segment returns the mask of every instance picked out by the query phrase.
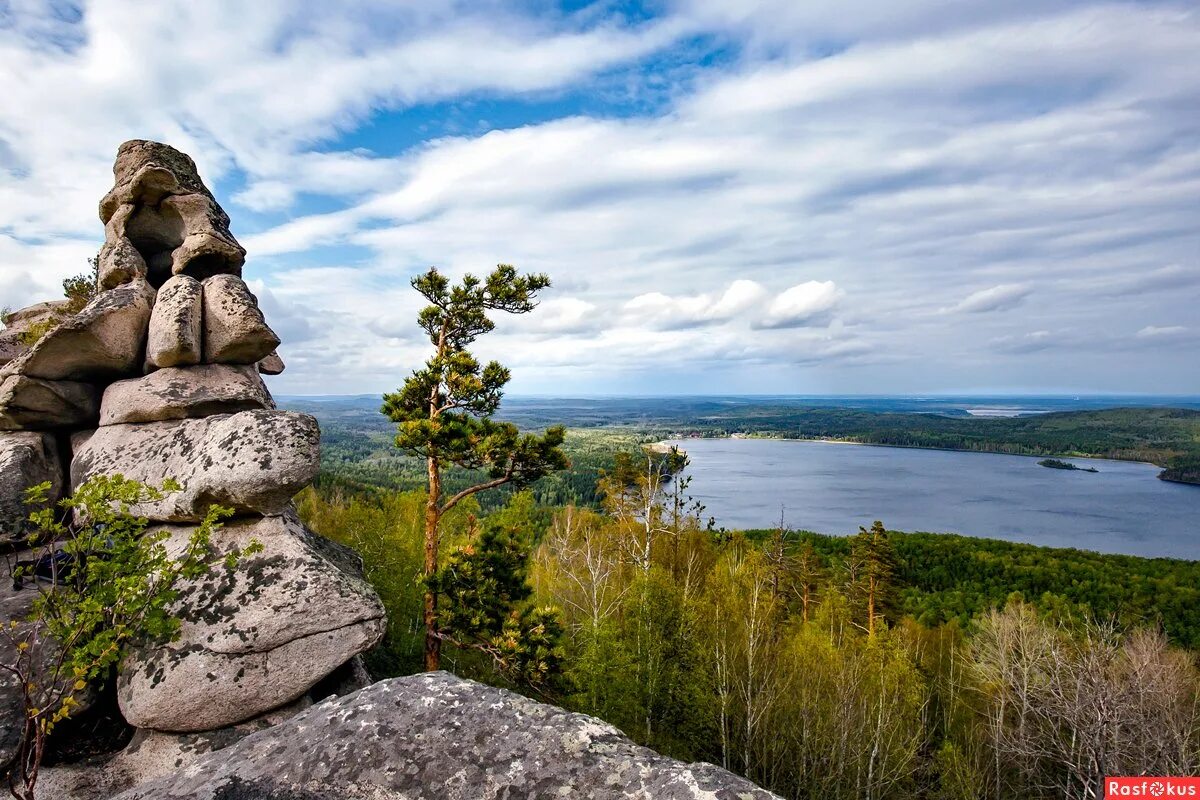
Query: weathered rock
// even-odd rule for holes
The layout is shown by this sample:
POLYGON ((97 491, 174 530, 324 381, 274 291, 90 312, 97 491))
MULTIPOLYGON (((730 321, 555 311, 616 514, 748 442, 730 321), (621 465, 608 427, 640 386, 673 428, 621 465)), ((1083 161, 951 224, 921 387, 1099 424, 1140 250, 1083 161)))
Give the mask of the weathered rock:
POLYGON ((100 426, 205 417, 257 409, 274 409, 274 403, 264 383, 253 365, 214 365, 160 369, 144 377, 115 382, 105 390, 100 410, 100 426))
POLYGON ((100 219, 105 223, 106 243, 100 257, 100 277, 102 287, 114 286, 128 278, 131 266, 136 264, 125 247, 126 242, 144 262, 150 282, 156 286, 163 284, 171 275, 188 274, 201 279, 221 272, 240 276, 246 253, 229 231, 229 218, 203 183, 191 158, 167 145, 143 140, 130 140, 120 146, 114 166, 115 186, 100 203, 100 219))
POLYGON ((203 290, 204 318, 204 362, 209 363, 225 363, 254 364, 268 357, 280 343, 278 336, 267 325, 255 298, 242 279, 231 275, 218 275, 204 281, 203 290))
POLYGON ((28 432, 0 432, 0 545, 8 546, 22 543, 30 530, 28 519, 33 509, 25 503, 25 490, 48 481, 51 485, 46 502, 55 503, 62 495, 65 482, 65 471, 61 462, 55 437, 51 434, 28 432))
POLYGON ((171 477, 184 487, 160 501, 135 506, 132 512, 156 521, 193 521, 202 519, 209 505, 215 503, 234 508, 238 513, 279 514, 294 495, 315 478, 319 464, 319 429, 315 419, 305 414, 270 410, 259 410, 204 418, 141 424, 108 425, 100 428, 88 438, 73 437, 75 451, 70 473, 73 488, 93 475, 120 473, 131 479, 156 485, 171 477))
POLYGON ((0 371, 0 430, 46 430, 94 425, 99 409, 99 393, 94 385, 84 382, 44 380, 19 374, 11 364, 0 371))
POLYGON ((24 357, 11 363, 9 367, 17 367, 21 373, 34 378, 81 381, 117 378, 140 373, 147 328, 155 298, 155 290, 141 279, 98 294, 77 314, 50 331, 37 342, 24 357))
POLYGON ((496 800, 500 798, 562 798, 603 800, 770 800, 776 796, 709 763, 684 764, 634 744, 613 727, 595 719, 441 672, 382 681, 344 698, 321 703, 274 727, 248 736, 232 746, 200 759, 190 767, 118 795, 117 800, 224 800, 260 798, 299 800, 496 800))
POLYGON ((107 236, 109 229, 115 230, 122 229, 119 223, 127 221, 128 211, 119 216, 114 216, 106 230, 106 241, 102 246, 97 258, 97 271, 98 283, 102 289, 109 289, 139 278, 149 279, 148 267, 142 255, 135 247, 129 239, 122 235, 107 236))
MULTIPOLYGON (((232 573, 220 567, 202 579, 183 582, 174 612, 181 620, 180 639, 155 648, 136 649, 123 664, 118 680, 118 696, 125 719, 139 727, 170 731, 198 731, 228 726, 295 700, 353 656, 377 643, 384 631, 384 611, 378 597, 361 576, 361 564, 352 552, 308 531, 292 513, 282 516, 229 523, 213 537, 214 553, 220 556, 259 541, 263 552, 245 558, 232 573)), ((165 545, 172 556, 182 552, 194 528, 173 526, 165 545)))
POLYGON ((29 351, 29 346, 24 340, 22 331, 7 329, 0 332, 0 368, 22 356, 29 351))
POLYGON ((188 275, 178 275, 167 280, 158 291, 157 299, 150 319, 146 351, 146 370, 200 364, 202 353, 202 288, 200 282, 188 275))
POLYGON ((41 302, 9 313, 4 321, 9 330, 24 330, 31 326, 55 317, 62 317, 66 316, 65 308, 71 301, 63 300, 41 302))
POLYGON ((26 333, 35 326, 64 321, 67 316, 64 310, 68 300, 39 303, 10 313, 3 320, 6 327, 0 333, 0 367, 23 356, 30 348, 26 333))
POLYGON ((209 731, 189 733, 172 733, 143 729, 137 730, 126 747, 110 756, 90 759, 81 763, 43 768, 38 781, 39 797, 79 800, 108 800, 114 795, 142 783, 179 772, 207 754, 226 748, 252 733, 269 728, 312 706, 312 701, 307 695, 292 703, 233 726, 209 731))
POLYGON ((285 369, 285 365, 283 361, 276 351, 273 351, 258 363, 258 369, 260 373, 268 375, 278 375, 283 373, 285 369))

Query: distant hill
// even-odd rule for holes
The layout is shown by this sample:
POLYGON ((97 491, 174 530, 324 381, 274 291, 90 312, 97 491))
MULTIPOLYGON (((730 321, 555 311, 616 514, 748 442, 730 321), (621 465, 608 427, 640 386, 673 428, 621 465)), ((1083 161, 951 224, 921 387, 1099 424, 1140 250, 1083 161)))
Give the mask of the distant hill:
MULTIPOLYGON (((608 429, 651 439, 672 437, 745 435, 800 439, 824 439, 896 446, 1047 456, 1086 456, 1150 462, 1164 468, 1162 479, 1200 484, 1200 403, 1194 398, 1138 398, 1143 405, 1096 408, 1105 398, 1037 398, 733 397, 555 398, 518 397, 505 399, 502 415, 529 430, 560 423, 574 429, 608 429), (1086 406, 1083 410, 1044 410, 1073 404, 1086 406), (1176 401, 1183 408, 1161 405, 1176 401)), ((280 397, 281 406, 315 415, 345 462, 367 457, 389 447, 393 427, 379 412, 380 397, 280 397)))

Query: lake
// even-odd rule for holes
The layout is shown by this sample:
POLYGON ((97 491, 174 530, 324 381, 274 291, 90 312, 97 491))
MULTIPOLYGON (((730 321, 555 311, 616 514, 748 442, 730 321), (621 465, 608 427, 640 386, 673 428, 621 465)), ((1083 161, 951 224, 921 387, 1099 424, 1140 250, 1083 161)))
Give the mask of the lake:
POLYGON ((718 525, 731 529, 775 527, 782 507, 789 527, 833 534, 849 534, 879 518, 892 530, 950 532, 1044 545, 1155 557, 1200 558, 1200 487, 1156 480, 1160 468, 1146 464, 1095 459, 1071 459, 1076 464, 1099 468, 1099 473, 1050 469, 1038 465, 1039 458, 981 453, 913 449, 807 441, 751 439, 691 439, 674 442, 691 455, 692 495, 706 505, 705 517, 714 515, 718 525))

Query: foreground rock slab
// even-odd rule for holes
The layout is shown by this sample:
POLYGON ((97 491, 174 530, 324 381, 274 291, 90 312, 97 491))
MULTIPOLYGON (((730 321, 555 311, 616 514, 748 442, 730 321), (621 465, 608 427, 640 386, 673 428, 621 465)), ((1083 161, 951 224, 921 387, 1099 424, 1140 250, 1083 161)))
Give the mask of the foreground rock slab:
POLYGON ((100 410, 100 426, 203 417, 257 409, 273 409, 274 403, 255 366, 203 365, 192 367, 160 369, 144 377, 115 382, 105 390, 100 410))
MULTIPOLYGON (((339 666, 378 642, 384 631, 384 609, 376 594, 362 578, 360 561, 353 552, 307 530, 291 512, 284 516, 232 522, 213 535, 213 548, 219 556, 259 541, 263 552, 245 558, 232 573, 219 567, 202 579, 183 582, 175 611, 182 623, 178 641, 134 651, 122 667, 118 683, 119 701, 124 718, 137 727, 179 732, 207 730, 235 724, 297 699, 339 666)), ((168 527, 167 551, 173 555, 183 552, 193 527, 168 527)))
POLYGON ((25 493, 27 489, 45 482, 52 484, 47 496, 48 502, 55 502, 61 497, 65 481, 55 437, 49 434, 28 432, 0 433, 0 545, 18 545, 28 533, 28 518, 32 509, 25 504, 25 493))
POLYGON ((160 486, 165 479, 174 479, 184 488, 156 502, 137 505, 131 512, 157 521, 200 521, 212 503, 234 508, 237 513, 279 515, 293 496, 316 477, 319 465, 319 427, 310 415, 272 410, 262 410, 178 421, 112 425, 73 437, 74 455, 71 467, 72 488, 96 474, 118 474, 145 483, 160 486))
POLYGON ((497 800, 501 798, 556 798, 690 800, 770 800, 776 796, 713 765, 681 763, 634 744, 614 728, 598 720, 441 672, 382 681, 345 697, 321 703, 268 730, 256 733, 221 751, 210 754, 172 776, 146 783, 118 796, 119 800, 222 800, 261 798, 297 800, 497 800))

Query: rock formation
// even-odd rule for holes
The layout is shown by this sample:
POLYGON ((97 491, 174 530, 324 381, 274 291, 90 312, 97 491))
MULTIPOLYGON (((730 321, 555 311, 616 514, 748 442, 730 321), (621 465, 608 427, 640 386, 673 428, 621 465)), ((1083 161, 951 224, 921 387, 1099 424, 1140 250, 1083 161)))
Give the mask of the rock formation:
MULTIPOLYGON (((382 637, 384 612, 353 554, 307 531, 290 509, 290 499, 313 479, 319 466, 319 430, 313 417, 277 410, 259 372, 276 373, 283 367, 274 351, 279 344, 240 275, 245 253, 228 230, 228 218, 201 181, 190 158, 163 144, 135 141, 121 145, 114 170, 116 184, 100 204, 106 239, 98 262, 98 294, 76 315, 59 320, 62 303, 44 303, 10 314, 0 354, 0 545, 19 549, 27 536, 25 489, 47 480, 53 499, 95 475, 117 473, 154 485, 173 478, 183 488, 134 511, 169 529, 168 547, 179 545, 214 502, 234 509, 237 515, 212 540, 219 553, 258 539, 264 551, 248 559, 233 576, 184 584, 175 612, 185 621, 180 641, 138 649, 120 666, 118 698, 123 715, 135 727, 170 732, 214 730, 237 724, 292 703, 382 637), (31 345, 18 334, 47 319, 57 323, 31 345)), ((4 608, 26 607, 35 590, 3 587, 4 608)), ((0 688, 0 720, 12 717, 15 692, 0 688)))
MULTIPOLYGON (((290 500, 316 476, 319 460, 319 430, 312 416, 277 410, 261 376, 283 372, 278 341, 241 276, 245 253, 229 231, 229 219, 200 179, 190 158, 163 144, 135 140, 121 145, 114 170, 116 184, 100 204, 106 239, 98 260, 98 293, 78 314, 59 321, 61 304, 45 303, 10 314, 0 341, 0 547, 22 548, 27 535, 25 489, 48 481, 53 500, 95 475, 118 473, 156 486, 171 478, 183 488, 132 509, 165 533, 168 553, 179 553, 212 503, 230 507, 236 514, 211 539, 218 556, 257 541, 263 546, 234 569, 182 581, 173 611, 182 622, 178 640, 139 645, 119 664, 114 698, 123 718, 137 729, 129 746, 114 755, 43 771, 38 796, 80 800, 167 798, 369 798, 373 799, 557 797, 764 800, 773 796, 716 767, 678 763, 633 744, 608 724, 439 672, 369 685, 358 655, 381 641, 386 626, 382 604, 362 575, 355 553, 305 529, 290 500), (55 324, 32 344, 19 334, 48 319, 55 324)), ((0 675, 0 768, 11 760, 22 709, 14 682, 0 675)), ((0 583, 0 611, 8 620, 27 616, 34 591, 0 583)), ((114 696, 90 692, 83 704, 96 703, 114 696)))
POLYGON ((154 287, 162 286, 173 275, 187 275, 200 280, 219 273, 240 276, 246 253, 229 231, 229 218, 200 179, 192 158, 166 145, 134 139, 121 145, 114 167, 115 185, 100 203, 100 219, 105 225, 105 242, 99 254, 98 275, 101 288, 108 289, 144 276, 154 287))
POLYGON ((253 798, 293 798, 297 800, 495 800, 499 798, 540 798, 692 800, 770 800, 776 796, 710 764, 683 764, 634 744, 613 727, 591 718, 441 672, 379 682, 350 695, 322 702, 277 725, 119 795, 116 800, 245 800, 253 798))

